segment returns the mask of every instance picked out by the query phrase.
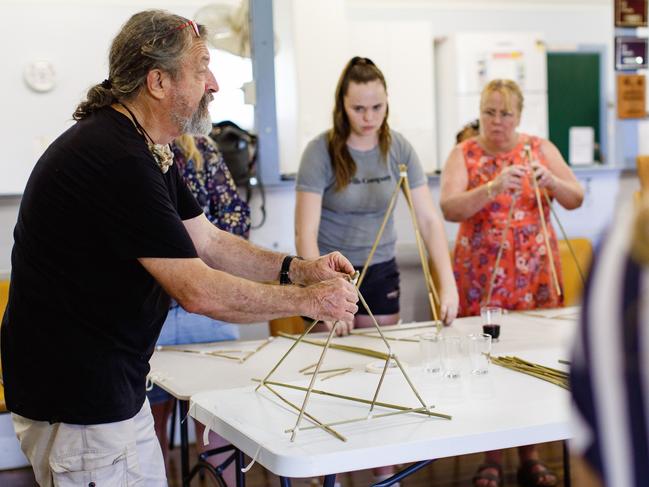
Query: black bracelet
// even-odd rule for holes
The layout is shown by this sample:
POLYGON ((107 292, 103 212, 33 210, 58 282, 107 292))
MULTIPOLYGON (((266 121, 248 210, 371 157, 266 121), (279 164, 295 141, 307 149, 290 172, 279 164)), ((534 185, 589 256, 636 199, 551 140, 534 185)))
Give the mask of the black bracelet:
POLYGON ((280 273, 280 277, 279 281, 281 285, 293 284, 289 277, 289 273, 290 265, 293 259, 303 260, 300 256, 288 255, 284 257, 281 267, 280 273))

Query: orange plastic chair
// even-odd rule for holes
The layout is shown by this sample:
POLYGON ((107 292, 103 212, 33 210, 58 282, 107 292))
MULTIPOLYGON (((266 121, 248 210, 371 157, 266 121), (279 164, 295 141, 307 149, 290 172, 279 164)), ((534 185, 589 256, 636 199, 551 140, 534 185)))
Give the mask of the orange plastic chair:
MULTIPOLYGON (((8 301, 9 281, 8 280, 2 280, 0 283, 0 324, 8 301)), ((2 381, 0 379, 0 413, 5 413, 7 411, 4 394, 4 389, 2 385, 2 381)), ((1 376, 1 365, 0 367, 0 378, 1 376)))
POLYGON ((269 321, 269 330, 271 336, 278 336, 279 332, 282 332, 290 334, 300 334, 304 332, 305 328, 304 320, 299 315, 290 317, 275 319, 269 321))
MULTIPOLYGON (((580 303, 583 290, 583 285, 579 270, 565 240, 559 240, 559 251, 563 278, 564 306, 570 306, 575 305, 580 303)), ((593 254, 592 245, 589 239, 585 238, 568 239, 575 253, 580 268, 586 278, 591 264, 593 254)))

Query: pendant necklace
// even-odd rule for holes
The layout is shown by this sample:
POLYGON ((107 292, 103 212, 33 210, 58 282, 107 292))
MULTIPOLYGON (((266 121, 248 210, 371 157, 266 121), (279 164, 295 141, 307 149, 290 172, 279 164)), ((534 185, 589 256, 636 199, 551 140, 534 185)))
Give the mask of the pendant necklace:
POLYGON ((122 102, 118 102, 130 115, 137 129, 144 138, 148 148, 155 160, 162 173, 165 174, 173 163, 173 159, 174 155, 169 145, 170 144, 155 144, 153 140, 144 128, 139 122, 132 111, 125 105, 122 102))

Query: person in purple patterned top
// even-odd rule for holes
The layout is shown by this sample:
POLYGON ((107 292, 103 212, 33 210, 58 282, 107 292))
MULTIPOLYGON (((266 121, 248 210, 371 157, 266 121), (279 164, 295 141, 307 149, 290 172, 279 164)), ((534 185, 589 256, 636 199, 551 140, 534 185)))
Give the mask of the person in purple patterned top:
MULTIPOLYGON (((182 135, 176 139, 172 145, 174 161, 187 185, 210 222, 221 229, 248 239, 251 224, 249 205, 239 196, 233 179, 217 146, 209 137, 203 136, 182 135)), ((169 311, 156 345, 160 346, 233 340, 239 339, 239 329, 236 325, 212 319, 205 316, 187 312, 173 300, 169 311)), ((174 403, 171 396, 159 387, 155 386, 147 393, 154 418, 156 431, 166 463, 169 442, 167 432, 167 425, 174 403)), ((225 440, 210 431, 210 444, 197 446, 203 451, 225 445, 225 440)), ((224 477, 229 484, 234 481, 234 467, 231 466, 224 471, 224 477)), ((195 422, 197 439, 202 437, 204 426, 195 422)), ((223 461, 223 454, 210 457, 215 465, 223 461)))

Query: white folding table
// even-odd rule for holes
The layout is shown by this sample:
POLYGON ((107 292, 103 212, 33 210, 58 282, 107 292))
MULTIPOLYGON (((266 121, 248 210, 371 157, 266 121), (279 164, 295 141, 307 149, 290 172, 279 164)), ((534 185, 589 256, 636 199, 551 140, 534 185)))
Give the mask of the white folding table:
MULTIPOLYGON (((452 415, 451 421, 411 413, 334 426, 348 441, 343 442, 320 429, 301 429, 293 443, 286 431, 294 426, 297 414, 263 387, 256 392, 252 378, 263 378, 293 342, 285 338, 277 338, 243 363, 212 356, 170 351, 156 352, 151 361, 153 381, 182 401, 184 412, 190 399, 189 414, 282 479, 325 475, 331 484, 335 473, 451 456, 569 438, 569 393, 557 386, 492 364, 486 376, 473 376, 467 368, 460 379, 454 380, 428 374, 421 371, 418 343, 390 340, 391 349, 407 364, 407 370, 426 403, 434 404, 434 411, 452 415)), ((512 355, 555 368, 563 368, 557 360, 567 359, 578 312, 574 307, 561 309, 507 314, 501 324, 501 338, 493 347, 493 355, 512 355)), ((372 400, 380 375, 366 372, 366 365, 377 360, 370 357, 332 349, 327 354, 323 368, 353 367, 353 372, 326 380, 317 379, 316 388, 372 400)), ((306 387, 310 379, 298 371, 317 361, 323 348, 300 343, 270 379, 306 387)), ((307 411, 324 422, 367 416, 368 407, 362 404, 312 394, 307 411)), ((415 407, 421 406, 400 374, 390 374, 381 389, 380 401, 415 407)), ((480 317, 458 319, 442 333, 464 335, 481 331, 480 317)), ((349 336, 334 342, 386 351, 383 342, 375 338, 349 336)), ((258 341, 186 346, 187 349, 206 350, 241 348, 250 350, 259 345, 258 341)), ((412 337, 434 328, 410 328, 424 323, 401 326, 400 331, 386 333, 388 337, 412 337)), ((275 390, 297 405, 301 405, 304 393, 273 385, 275 390)), ((183 480, 189 479, 189 468, 186 449, 183 453, 183 480)), ((387 411, 376 407, 375 415, 387 411)), ((186 423, 183 432, 186 447, 186 423)), ((305 419, 302 428, 311 424, 305 419)))

